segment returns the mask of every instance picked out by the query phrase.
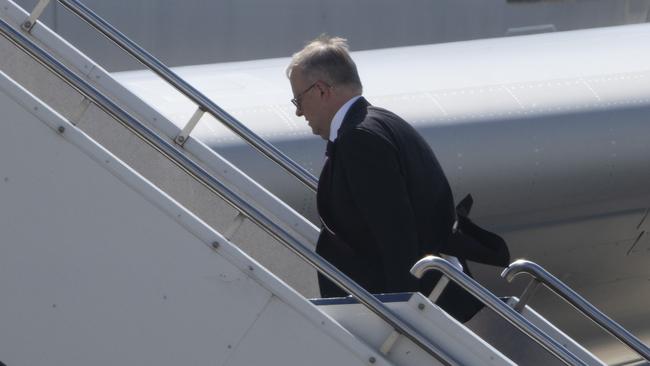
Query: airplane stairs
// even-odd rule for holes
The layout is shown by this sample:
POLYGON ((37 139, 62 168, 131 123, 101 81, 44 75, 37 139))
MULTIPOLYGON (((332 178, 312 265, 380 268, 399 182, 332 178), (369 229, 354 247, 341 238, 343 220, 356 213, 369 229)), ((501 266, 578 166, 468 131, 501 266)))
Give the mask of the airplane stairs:
MULTIPOLYGON (((525 305, 515 312, 517 299, 509 299, 510 306, 440 259, 422 259, 484 300, 488 306, 466 325, 460 324, 435 305, 435 299, 418 294, 370 295, 312 252, 318 229, 218 155, 123 88, 106 71, 36 20, 47 1, 41 0, 31 15, 8 0, 0 0, 0 101, 3 126, 0 143, 0 362, 8 365, 261 365, 553 365, 599 365, 603 364, 525 305), (315 268, 329 276, 355 296, 342 299, 306 300, 315 295, 315 268)), ((71 6, 80 5, 74 0, 64 1, 71 6)))

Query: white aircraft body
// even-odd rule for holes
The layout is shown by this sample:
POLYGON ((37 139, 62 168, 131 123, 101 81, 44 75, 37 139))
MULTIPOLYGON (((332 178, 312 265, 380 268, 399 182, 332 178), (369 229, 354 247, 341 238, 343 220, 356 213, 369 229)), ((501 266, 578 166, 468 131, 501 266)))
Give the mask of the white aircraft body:
MULTIPOLYGON (((353 53, 364 85, 364 95, 373 104, 394 111, 418 128, 433 148, 448 177, 457 200, 471 192, 475 202, 471 218, 506 237, 513 258, 526 258, 541 264, 647 343, 650 339, 650 243, 648 210, 650 205, 650 25, 642 24, 589 30, 357 52, 353 53)), ((183 67, 174 70, 235 117, 318 176, 323 160, 324 142, 315 137, 289 101, 292 96, 284 71, 289 58, 183 67)), ((261 157, 211 117, 204 117, 192 133, 315 222, 314 195, 261 157)), ((635 359, 610 338, 548 292, 539 292, 532 302, 559 326, 614 364, 635 359)), ((197 107, 149 72, 138 71, 114 74, 117 79, 180 126, 184 125, 197 107)), ((475 276, 499 292, 519 295, 524 281, 513 287, 486 278, 498 278, 496 270, 475 265, 475 276)))
MULTIPOLYGON (((447 42, 525 34, 570 30, 647 22, 650 11, 650 0, 600 0, 578 1, 554 0, 506 0, 500 1, 466 0, 410 1, 405 3, 388 0, 353 1, 333 0, 215 1, 194 0, 176 1, 120 0, 85 0, 85 4, 128 35, 135 41, 168 65, 176 66, 285 56, 302 45, 306 40, 324 32, 334 34, 344 33, 353 43, 356 49, 368 49, 447 42)), ((136 61, 124 57, 120 51, 109 45, 97 34, 88 31, 87 25, 78 21, 60 4, 55 1, 49 4, 40 20, 92 58, 101 61, 102 66, 112 71, 134 70, 141 67, 136 61)), ((36 0, 15 0, 18 4, 29 10, 33 9, 36 0)))

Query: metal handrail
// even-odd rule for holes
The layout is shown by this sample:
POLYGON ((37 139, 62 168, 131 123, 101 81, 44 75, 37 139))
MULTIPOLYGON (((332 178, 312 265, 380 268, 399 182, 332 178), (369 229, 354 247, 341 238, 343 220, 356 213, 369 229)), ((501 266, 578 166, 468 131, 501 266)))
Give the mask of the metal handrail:
POLYGON ((568 365, 582 365, 586 366, 587 364, 572 353, 555 340, 543 332, 520 314, 506 304, 493 294, 467 275, 446 260, 442 258, 434 256, 427 256, 416 263, 410 270, 413 275, 420 279, 428 271, 432 269, 436 269, 455 282, 467 291, 480 300, 492 310, 528 336, 553 355, 568 365))
POLYGON ((192 160, 178 147, 161 137, 121 108, 96 89, 22 34, 14 29, 2 19, 0 19, 0 33, 10 41, 58 76, 104 111, 122 123, 158 151, 238 210, 318 271, 354 297, 361 303, 395 329, 443 364, 447 366, 461 366, 457 361, 434 343, 410 323, 406 322, 371 294, 323 258, 297 239, 262 212, 251 205, 192 160))
POLYGON ((280 166, 308 187, 315 192, 318 184, 318 179, 308 171, 287 156, 274 146, 256 134, 180 77, 161 62, 84 5, 75 0, 56 0, 61 4, 140 62, 166 81, 172 86, 195 103, 202 110, 209 113, 262 154, 280 166))
POLYGON ((650 362, 650 348, 628 331, 603 313, 582 297, 550 273, 536 263, 524 260, 516 260, 500 274, 510 282, 520 274, 525 273, 531 276, 534 281, 539 281, 579 311, 636 352, 646 360, 650 362))

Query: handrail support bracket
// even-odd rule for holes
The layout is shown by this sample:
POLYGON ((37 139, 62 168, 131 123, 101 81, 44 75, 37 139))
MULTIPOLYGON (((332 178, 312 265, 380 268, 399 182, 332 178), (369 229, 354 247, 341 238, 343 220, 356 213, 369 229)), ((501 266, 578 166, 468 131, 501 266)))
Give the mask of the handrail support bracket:
POLYGON ((40 17, 47 6, 51 0, 40 0, 35 6, 33 10, 25 21, 22 23, 21 28, 26 32, 30 33, 36 23, 38 18, 40 17))
POLYGON ((540 283, 539 279, 533 278, 528 284, 525 289, 518 301, 513 307, 516 312, 521 313, 525 307, 527 303, 531 300, 537 290, 538 290, 540 283))
POLYGON ((193 129, 194 129, 205 112, 200 106, 194 113, 188 122, 183 128, 180 133, 176 136, 174 140, 177 145, 183 146, 189 137, 189 136, 193 129))

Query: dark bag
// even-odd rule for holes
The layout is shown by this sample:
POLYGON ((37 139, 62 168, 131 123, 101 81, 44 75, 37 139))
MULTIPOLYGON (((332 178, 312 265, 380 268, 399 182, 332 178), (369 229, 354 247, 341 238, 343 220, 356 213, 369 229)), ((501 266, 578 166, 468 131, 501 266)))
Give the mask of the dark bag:
MULTIPOLYGON (((463 266, 464 272, 472 277, 466 262, 467 260, 479 263, 503 267, 507 266, 510 261, 510 255, 505 241, 499 236, 476 225, 468 217, 473 201, 472 197, 468 194, 456 207, 456 214, 457 218, 452 235, 441 251, 441 253, 457 257, 463 266)), ((455 283, 451 281, 443 291, 436 304, 462 323, 469 321, 474 315, 484 307, 483 303, 470 294, 455 283)))
POLYGON ((473 203, 473 198, 469 194, 456 206, 456 212, 457 220, 452 234, 447 242, 440 250, 441 253, 457 257, 462 261, 469 261, 496 266, 504 267, 510 264, 510 255, 506 242, 499 236, 478 226, 467 217, 473 203))

